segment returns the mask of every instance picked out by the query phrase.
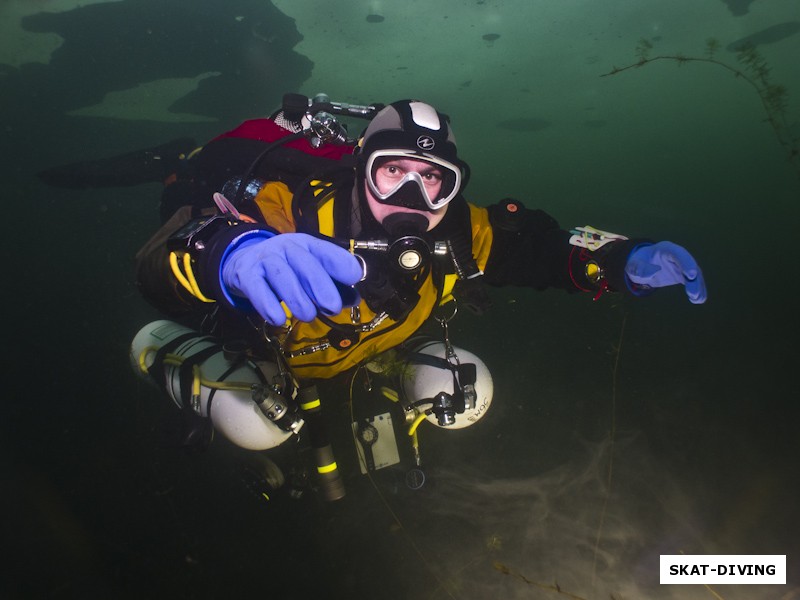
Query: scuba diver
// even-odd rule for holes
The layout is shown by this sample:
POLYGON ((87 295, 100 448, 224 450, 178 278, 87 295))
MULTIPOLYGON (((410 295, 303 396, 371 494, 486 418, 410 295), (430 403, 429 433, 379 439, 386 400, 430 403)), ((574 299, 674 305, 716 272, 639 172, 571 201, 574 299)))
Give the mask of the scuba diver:
MULTIPOLYGON (((355 106, 332 103, 325 97, 287 95, 283 108, 268 119, 248 121, 187 157, 166 190, 161 213, 166 222, 136 256, 137 283, 145 298, 170 318, 195 318, 195 327, 223 342, 237 341, 235 353, 227 348, 216 373, 191 386, 191 371, 213 354, 223 355, 220 345, 196 344, 190 330, 179 328, 160 336, 161 321, 134 344, 133 360, 169 390, 172 381, 185 390, 172 396, 176 403, 211 421, 239 445, 252 448, 275 447, 307 426, 328 500, 344 495, 331 446, 318 417, 321 406, 315 384, 398 351, 423 372, 443 371, 446 384, 436 383, 422 391, 401 393, 401 404, 417 426, 424 418, 441 427, 459 427, 481 418, 491 399, 491 380, 479 359, 451 345, 442 311, 452 303, 481 313, 490 305, 485 287, 511 285, 589 293, 596 299, 609 291, 643 297, 664 286, 683 285, 690 303, 703 304, 707 296, 702 272, 690 252, 673 242, 632 239, 586 226, 565 231, 552 216, 508 198, 484 208, 468 202, 462 194, 469 179, 469 166, 462 160, 447 116, 423 101, 403 100, 386 105, 355 106), (240 420, 251 418, 252 411, 235 417, 222 414, 219 381, 237 379, 232 373, 248 360, 262 370, 239 403, 257 404, 267 426, 280 433, 264 443, 240 439, 240 420), (433 317, 443 325, 444 339, 434 351, 411 347, 421 327, 433 317), (350 140, 334 114, 370 119, 358 140, 350 140), (164 371, 186 360, 172 379, 164 371)), ((361 426, 356 433, 366 455, 377 432, 361 426)), ((375 457, 363 456, 369 471, 375 457)))

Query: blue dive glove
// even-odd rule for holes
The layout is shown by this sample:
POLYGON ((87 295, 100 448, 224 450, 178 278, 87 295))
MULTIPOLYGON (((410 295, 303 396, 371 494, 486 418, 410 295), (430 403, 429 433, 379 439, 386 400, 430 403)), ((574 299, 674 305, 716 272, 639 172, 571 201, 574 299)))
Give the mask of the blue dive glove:
POLYGON ((650 245, 644 245, 636 247, 629 256, 625 267, 625 272, 629 280, 635 284, 655 288, 679 284, 684 285, 686 293, 690 301, 695 304, 703 304, 707 298, 706 288, 702 272, 695 260, 687 250, 676 244, 666 241, 650 245))
POLYGON ((326 241, 301 233, 286 233, 267 238, 248 239, 232 250, 222 265, 221 278, 227 292, 232 296, 246 299, 265 320, 275 326, 283 325, 287 317, 280 302, 284 302, 293 316, 303 321, 312 321, 319 312, 330 315, 338 314, 345 305, 353 305, 359 300, 356 291, 343 286, 352 286, 361 279, 363 272, 360 262, 346 250, 326 241))

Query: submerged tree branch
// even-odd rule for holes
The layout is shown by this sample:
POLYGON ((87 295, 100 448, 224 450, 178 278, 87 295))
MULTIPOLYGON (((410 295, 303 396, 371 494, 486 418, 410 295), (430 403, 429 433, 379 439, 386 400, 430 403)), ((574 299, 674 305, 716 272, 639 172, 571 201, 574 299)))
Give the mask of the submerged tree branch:
POLYGON ((771 68, 766 61, 752 44, 742 46, 737 52, 737 60, 742 68, 736 67, 714 57, 719 46, 719 42, 711 37, 706 44, 706 56, 686 56, 681 54, 650 56, 653 45, 646 39, 640 40, 636 48, 637 62, 621 67, 613 66, 609 72, 599 75, 603 77, 612 76, 633 69, 637 69, 659 61, 670 61, 682 66, 690 62, 711 64, 723 68, 744 81, 758 94, 766 115, 766 120, 770 125, 778 141, 786 152, 789 161, 800 179, 800 138, 792 130, 788 115, 788 91, 785 86, 773 83, 770 78, 771 68))

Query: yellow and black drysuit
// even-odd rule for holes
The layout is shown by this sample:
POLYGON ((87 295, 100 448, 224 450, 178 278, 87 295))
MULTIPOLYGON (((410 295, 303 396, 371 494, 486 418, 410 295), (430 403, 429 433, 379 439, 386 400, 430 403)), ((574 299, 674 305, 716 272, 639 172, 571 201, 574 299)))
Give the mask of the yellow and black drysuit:
MULTIPOLYGON (((552 287, 574 292, 626 291, 624 268, 628 255, 638 241, 619 239, 594 250, 574 244, 574 236, 543 211, 528 209, 515 200, 504 200, 485 209, 467 202, 459 195, 448 206, 445 217, 434 229, 421 235, 431 248, 446 246, 450 251, 432 257, 427 266, 414 275, 401 274, 387 264, 385 254, 364 252, 368 278, 355 286, 362 300, 334 317, 319 317, 309 324, 292 319, 290 328, 272 330, 281 339, 283 352, 297 379, 330 378, 404 342, 422 326, 437 306, 453 294, 466 296, 466 301, 481 305, 484 294, 474 292, 481 284, 529 286, 539 290, 552 287)), ((267 182, 255 196, 256 223, 231 223, 220 218, 217 228, 207 228, 202 244, 192 244, 176 254, 190 253, 187 263, 196 278, 196 293, 191 295, 178 282, 169 265, 167 239, 191 219, 189 207, 178 211, 137 255, 137 283, 147 299, 168 316, 204 315, 217 306, 222 338, 256 336, 263 323, 255 312, 232 307, 222 292, 219 275, 221 259, 230 242, 249 229, 268 229, 278 234, 300 232, 343 240, 387 238, 387 233, 372 216, 361 193, 355 192, 351 170, 329 181, 309 179, 293 192, 282 182, 267 182)))

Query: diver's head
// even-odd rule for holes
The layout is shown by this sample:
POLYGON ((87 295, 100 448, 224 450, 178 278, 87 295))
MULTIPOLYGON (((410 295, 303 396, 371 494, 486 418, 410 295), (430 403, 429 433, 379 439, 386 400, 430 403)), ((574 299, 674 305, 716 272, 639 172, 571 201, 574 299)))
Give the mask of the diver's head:
POLYGON ((457 156, 456 142, 446 117, 426 103, 405 99, 387 106, 376 115, 366 129, 359 143, 357 174, 357 184, 364 192, 367 204, 373 216, 390 234, 420 232, 432 230, 444 217, 449 202, 458 195, 464 184, 467 167, 457 156))

